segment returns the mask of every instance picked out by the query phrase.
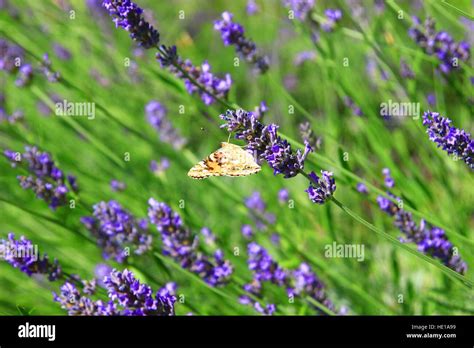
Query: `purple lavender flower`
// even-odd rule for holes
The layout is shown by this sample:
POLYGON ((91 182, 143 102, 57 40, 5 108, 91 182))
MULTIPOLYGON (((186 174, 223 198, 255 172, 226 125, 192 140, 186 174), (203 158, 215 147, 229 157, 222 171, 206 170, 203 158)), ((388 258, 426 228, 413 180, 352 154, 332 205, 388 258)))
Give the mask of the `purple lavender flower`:
POLYGON ((336 311, 334 304, 329 300, 327 294, 325 290, 325 286, 312 270, 310 266, 306 263, 301 263, 299 267, 294 271, 293 271, 292 275, 294 286, 289 292, 294 295, 299 296, 305 295, 309 296, 323 305, 332 311, 336 311))
POLYGON ((400 62, 400 74, 403 78, 410 79, 414 79, 415 77, 415 75, 413 71, 404 59, 401 59, 400 62))
POLYGON ((23 189, 30 189, 35 193, 37 198, 44 200, 53 209, 67 204, 67 197, 68 193, 78 191, 76 180, 74 176, 64 174, 55 164, 50 154, 46 152, 40 152, 37 147, 25 146, 26 152, 22 154, 11 150, 5 150, 4 155, 11 163, 12 167, 23 166, 29 171, 30 175, 27 176, 21 175, 17 177, 23 189))
POLYGON ((273 304, 268 304, 263 306, 260 302, 257 301, 246 295, 243 295, 239 297, 239 303, 250 306, 255 309, 256 312, 260 314, 269 316, 273 315, 276 310, 276 306, 273 304))
POLYGON ((112 191, 116 192, 123 191, 126 189, 126 184, 123 182, 119 181, 115 179, 114 179, 110 181, 110 186, 112 190, 112 191))
MULTIPOLYGON (((461 274, 465 273, 467 269, 467 265, 454 251, 453 245, 449 241, 443 230, 435 226, 431 226, 422 219, 419 225, 415 222, 411 213, 404 210, 390 200, 382 196, 377 196, 377 202, 381 210, 394 218, 394 226, 400 230, 405 236, 399 240, 403 243, 416 243, 419 251, 439 260, 448 267, 461 274)), ((400 199, 388 191, 389 196, 398 201, 400 199)))
POLYGON ((312 61, 316 60, 316 52, 312 51, 302 51, 297 54, 294 59, 293 62, 294 65, 299 66, 303 64, 304 62, 308 61, 312 61))
POLYGON ((72 56, 71 52, 63 46, 57 43, 56 42, 53 46, 53 50, 55 54, 59 59, 64 60, 70 60, 72 56))
POLYGON ((284 188, 280 190, 279 190, 278 194, 278 198, 279 202, 283 204, 288 202, 289 198, 289 193, 288 189, 284 188))
POLYGON ((43 56, 40 67, 40 70, 49 82, 54 83, 58 82, 60 80, 60 76, 59 72, 55 72, 52 68, 52 63, 47 53, 46 52, 43 56))
POLYGON ((356 188, 358 192, 363 194, 366 195, 369 193, 367 188, 365 184, 361 183, 357 183, 356 188))
POLYGON ((25 237, 21 236, 19 240, 15 239, 14 233, 9 233, 7 241, 4 239, 0 240, 0 259, 3 259, 15 268, 17 268, 22 272, 30 276, 38 274, 42 274, 46 275, 50 281, 54 281, 58 279, 62 276, 62 271, 57 259, 51 262, 45 253, 42 257, 38 252, 38 247, 25 237))
POLYGON ((270 241, 276 246, 280 246, 281 240, 281 238, 279 234, 277 233, 272 233, 270 237, 270 241))
POLYGON ((262 101, 259 105, 255 107, 253 112, 256 118, 260 120, 262 119, 268 110, 268 107, 265 101, 262 101))
POLYGON ((0 70, 6 71, 6 72, 10 73, 16 70, 19 65, 19 62, 23 62, 25 53, 23 48, 17 45, 11 43, 3 39, 0 39, 0 70))
POLYGON ((180 216, 164 203, 162 203, 150 198, 149 203, 148 215, 150 222, 156 226, 158 231, 162 235, 163 249, 163 254, 169 256, 179 263, 183 268, 188 269, 192 272, 197 274, 205 281, 212 286, 221 286, 228 282, 233 271, 232 266, 229 261, 224 260, 222 251, 218 250, 215 252, 213 261, 198 251, 198 240, 189 229, 184 226, 180 216))
POLYGON ((253 15, 259 12, 260 10, 260 9, 255 0, 248 0, 247 2, 246 9, 246 13, 250 15, 253 15))
POLYGON ((118 202, 113 201, 101 202, 94 206, 93 216, 82 217, 81 222, 92 234, 97 240, 97 244, 103 251, 103 256, 105 259, 112 258, 121 263, 125 261, 130 254, 130 247, 134 248, 133 253, 140 255, 151 249, 152 237, 149 232, 146 220, 138 220, 130 213, 122 208, 118 202))
POLYGON ((130 0, 104 0, 103 5, 112 17, 116 27, 121 27, 130 33, 130 37, 135 41, 137 41, 140 46, 146 49, 154 47, 158 47, 160 37, 159 32, 150 25, 143 17, 143 10, 130 0))
POLYGON ((269 315, 269 316, 273 315, 276 310, 276 306, 273 304, 267 304, 264 308, 259 302, 255 302, 253 307, 254 307, 257 312, 262 314, 265 315, 269 315))
POLYGON ((263 74, 269 69, 269 58, 258 54, 256 44, 244 36, 244 28, 238 23, 233 22, 233 15, 229 12, 222 12, 222 20, 215 21, 214 25, 214 29, 220 31, 224 45, 228 46, 232 45, 235 46, 236 52, 248 62, 254 65, 257 72, 263 74))
POLYGON ((25 64, 20 67, 17 78, 15 82, 15 85, 19 87, 23 87, 27 86, 31 83, 33 76, 33 69, 31 65, 29 64, 25 64))
POLYGON ((133 273, 125 269, 122 273, 114 269, 109 275, 105 277, 104 281, 110 300, 124 309, 120 309, 120 315, 131 316, 147 316, 151 315, 166 316, 174 315, 174 305, 176 298, 168 292, 157 292, 153 297, 153 290, 146 284, 142 284, 139 280, 134 277, 133 273))
POLYGON ((321 149, 322 143, 322 138, 317 136, 316 135, 313 130, 312 131, 311 125, 307 120, 306 122, 300 123, 299 126, 299 131, 300 135, 304 142, 306 142, 310 145, 313 150, 316 149, 316 150, 321 149))
POLYGON ((266 161, 274 171, 274 175, 281 174, 286 178, 290 178, 296 176, 304 167, 304 162, 311 149, 308 143, 306 143, 304 152, 298 151, 294 154, 289 143, 281 138, 277 133, 278 126, 275 124, 265 125, 258 120, 253 113, 240 109, 236 111, 227 110, 226 114, 221 114, 220 117, 227 122, 221 126, 226 128, 228 132, 236 132, 235 138, 247 141, 247 150, 255 154, 258 159, 262 161, 266 161))
POLYGON ((296 18, 301 21, 304 21, 307 17, 310 11, 313 9, 315 0, 285 0, 283 1, 285 6, 290 8, 296 18))
POLYGON ((311 201, 318 204, 323 204, 331 198, 336 188, 335 180, 334 180, 332 172, 321 170, 321 177, 317 176, 314 172, 310 172, 309 176, 312 180, 307 190, 308 196, 311 201))
POLYGON ((427 102, 430 106, 435 106, 436 104, 436 97, 434 93, 431 93, 426 96, 427 102))
POLYGON ((59 303, 62 309, 67 310, 69 316, 89 316, 112 315, 117 315, 117 311, 115 306, 112 302, 105 304, 99 300, 95 301, 88 297, 82 295, 76 285, 71 282, 65 282, 60 289, 60 294, 54 293, 53 294, 54 301, 59 303))
POLYGON ((360 108, 349 96, 345 96, 344 99, 344 103, 346 106, 346 107, 350 108, 355 116, 359 116, 359 117, 364 115, 363 111, 360 108))
POLYGON ((103 287, 104 287, 104 285, 103 281, 104 277, 108 276, 112 270, 112 269, 113 268, 108 265, 103 263, 99 263, 95 268, 94 273, 95 276, 99 285, 103 287))
POLYGON ((254 279, 261 283, 262 282, 270 282, 277 285, 282 286, 286 285, 288 281, 289 276, 285 270, 279 266, 277 262, 272 259, 272 258, 264 248, 255 242, 248 243, 248 265, 249 269, 253 272, 254 279))
POLYGON ((337 23, 341 20, 342 16, 342 11, 339 9, 326 9, 325 12, 326 20, 321 24, 321 28, 326 32, 332 32, 334 29, 337 23))
POLYGON ((180 149, 186 144, 186 140, 180 136, 167 117, 167 110, 162 104, 157 101, 152 100, 148 103, 145 108, 145 112, 149 123, 155 128, 158 134, 161 141, 171 144, 175 149, 180 149))
MULTIPOLYGON (((248 244, 248 267, 253 273, 253 280, 249 283, 244 285, 244 290, 257 297, 262 297, 262 284, 265 282, 270 282, 278 286, 285 288, 289 296, 298 297, 310 296, 331 310, 336 311, 335 307, 327 296, 324 285, 313 272, 308 264, 302 263, 297 270, 290 272, 280 267, 278 263, 272 258, 264 248, 256 243, 253 242, 248 244)), ((244 296, 240 302, 255 303, 248 296, 244 296)))
POLYGON ((155 161, 157 160, 152 160, 150 163, 150 170, 156 175, 160 175, 160 174, 165 172, 169 167, 170 166, 170 162, 168 158, 164 157, 162 158, 161 158, 160 162, 155 161))
POLYGON ((385 167, 382 171, 382 173, 384 177, 384 183, 387 188, 393 188, 395 183, 393 177, 392 179, 390 169, 386 168, 385 167))
POLYGON ((200 232, 201 232, 201 234, 204 238, 206 244, 211 245, 215 244, 216 236, 212 233, 211 229, 207 227, 203 227, 200 232))
POLYGON ((275 223, 275 215, 270 213, 266 211, 266 204, 263 200, 259 191, 255 191, 249 197, 245 198, 245 204, 249 211, 250 217, 254 222, 258 230, 264 230, 269 223, 270 225, 275 223))
POLYGON ((15 124, 16 123, 24 120, 24 114, 22 110, 15 110, 10 116, 8 113, 6 109, 5 100, 5 95, 1 93, 0 94, 0 122, 6 121, 7 122, 11 124, 15 124))
POLYGON ((206 61, 199 67, 194 66, 190 60, 186 60, 184 61, 178 56, 176 47, 174 46, 169 47, 161 46, 161 52, 157 53, 157 58, 161 65, 179 78, 184 80, 187 91, 191 94, 198 93, 205 104, 210 105, 214 103, 216 97, 222 99, 227 98, 232 82, 230 75, 226 74, 224 79, 220 79, 211 73, 211 68, 208 62, 206 61), (192 80, 194 80, 201 88, 195 85, 192 80))
POLYGON ((463 160, 467 164, 470 169, 474 169, 474 140, 470 139, 470 134, 463 130, 451 126, 451 120, 443 117, 438 113, 428 111, 423 114, 423 124, 427 129, 427 134, 429 135, 429 139, 437 144, 437 146, 441 148, 450 155, 454 155, 455 157, 463 160))
MULTIPOLYGON (((176 297, 167 289, 161 289, 154 294, 151 288, 146 284, 141 283, 131 272, 126 269, 121 272, 114 270, 104 277, 103 286, 107 291, 109 300, 106 304, 100 300, 94 300, 90 297, 81 295, 81 293, 73 283, 68 281, 60 289, 60 294, 54 293, 54 301, 60 303, 62 309, 66 309, 69 315, 75 316, 79 315, 94 316, 170 316, 174 315, 174 305, 176 301, 176 297)), ((85 295, 92 295, 91 293, 84 290, 85 295)))
POLYGON ((470 55, 470 47, 468 43, 464 41, 456 42, 446 31, 441 31, 437 32, 435 28, 435 20, 428 17, 422 25, 420 19, 416 17, 413 17, 413 21, 414 25, 409 29, 409 35, 423 51, 429 55, 433 55, 437 57, 439 61, 438 68, 443 74, 448 74, 454 70, 459 69, 459 61, 468 62, 470 55))
POLYGON ((254 234, 253 230, 251 226, 247 224, 243 225, 242 224, 241 231, 242 235, 247 239, 249 239, 253 238, 254 234))

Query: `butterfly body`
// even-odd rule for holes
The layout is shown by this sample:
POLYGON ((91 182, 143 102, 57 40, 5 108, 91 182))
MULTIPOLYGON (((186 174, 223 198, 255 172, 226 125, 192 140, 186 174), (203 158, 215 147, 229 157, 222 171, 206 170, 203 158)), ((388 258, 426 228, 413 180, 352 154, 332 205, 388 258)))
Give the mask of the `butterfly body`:
POLYGON ((238 176, 245 176, 257 173, 262 169, 260 167, 255 161, 252 155, 239 146, 227 142, 223 142, 220 149, 214 152, 194 166, 188 171, 188 176, 195 179, 204 179, 213 176, 229 176, 233 177, 238 176))

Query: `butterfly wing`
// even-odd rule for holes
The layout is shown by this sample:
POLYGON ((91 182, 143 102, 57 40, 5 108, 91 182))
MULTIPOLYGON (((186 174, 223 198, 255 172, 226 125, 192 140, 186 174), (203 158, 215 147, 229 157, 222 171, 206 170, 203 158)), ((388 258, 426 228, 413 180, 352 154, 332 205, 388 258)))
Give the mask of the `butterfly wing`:
POLYGON ((220 150, 222 151, 223 155, 221 162, 221 164, 223 175, 230 176, 245 176, 257 173, 262 169, 255 161, 254 157, 248 152, 243 149, 239 146, 233 144, 227 143, 222 143, 222 147, 220 150))
POLYGON ((228 143, 222 143, 222 147, 194 166, 189 170, 188 176, 195 179, 204 179, 213 176, 244 176, 253 174, 258 172, 261 168, 255 161, 252 155, 247 152, 240 147, 236 145, 228 143))

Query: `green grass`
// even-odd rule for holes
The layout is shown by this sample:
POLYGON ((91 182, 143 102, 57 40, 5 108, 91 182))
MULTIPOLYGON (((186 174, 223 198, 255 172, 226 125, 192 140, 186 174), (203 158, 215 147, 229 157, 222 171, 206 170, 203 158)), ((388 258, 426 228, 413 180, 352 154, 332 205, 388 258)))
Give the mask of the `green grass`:
MULTIPOLYGON (((25 114, 25 123, 13 125, 0 121, 0 148, 21 151, 27 143, 52 153, 60 168, 77 176, 80 187, 75 210, 64 207, 53 212, 30 192, 20 189, 15 176, 20 173, 0 157, 0 234, 3 239, 10 230, 33 240, 42 252, 59 259, 65 271, 91 279, 95 265, 104 261, 97 245, 79 221, 81 216, 90 215, 93 203, 114 198, 137 216, 146 217, 147 201, 151 196, 170 205, 196 233, 206 225, 217 235, 216 245, 223 250, 236 269, 229 285, 214 289, 161 253, 160 238, 155 230, 155 252, 131 258, 127 267, 155 289, 169 281, 177 282, 183 301, 176 304, 177 314, 252 315, 257 312, 237 302, 242 286, 253 277, 247 266, 246 241, 240 233, 241 225, 251 222, 243 200, 254 191, 260 191, 270 212, 276 215, 276 223, 255 237, 284 268, 292 269, 307 261, 326 285, 329 296, 337 308, 346 307, 350 314, 386 315, 445 314, 472 314, 474 252, 474 179, 462 161, 454 161, 429 140, 420 119, 404 118, 393 128, 389 128, 379 114, 379 106, 390 99, 420 103, 422 112, 429 109, 425 95, 435 93, 437 104, 433 109, 452 119, 455 126, 472 133, 472 60, 446 82, 435 71, 436 59, 423 53, 407 35, 413 13, 408 1, 389 1, 383 14, 371 16, 367 24, 354 19, 344 2, 317 1, 316 16, 323 16, 323 9, 340 7, 345 15, 334 33, 322 33, 319 44, 313 44, 304 25, 287 19, 287 10, 277 1, 259 2, 262 12, 252 17, 245 13, 245 1, 203 3, 196 1, 157 2, 149 0, 136 0, 140 6, 149 10, 166 44, 177 44, 180 54, 197 65, 208 58, 214 73, 230 73, 234 82, 229 98, 229 106, 251 110, 264 99, 270 109, 264 121, 279 123, 281 135, 296 148, 302 147, 297 124, 308 119, 315 133, 323 137, 323 148, 308 156, 306 171, 333 170, 337 186, 334 200, 323 206, 310 203, 305 192, 308 182, 302 174, 289 180, 274 175, 266 163, 258 175, 240 178, 213 178, 201 181, 190 180, 186 174, 190 167, 219 146, 228 136, 218 117, 227 107, 221 104, 206 106, 197 97, 188 95, 182 82, 160 68, 151 49, 139 58, 132 56, 133 44, 125 30, 115 29, 110 18, 92 18, 83 1, 71 1, 76 19, 52 1, 14 1, 20 12, 16 20, 0 10, 0 36, 25 47, 28 61, 37 64, 44 52, 49 52, 54 66, 64 78, 54 85, 37 76, 30 87, 21 89, 14 86, 15 75, 0 74, 8 112, 21 108, 25 114), (385 194, 381 169, 389 166, 396 183, 395 194, 403 199, 405 210, 444 229, 470 268, 464 277, 417 251, 413 245, 398 242, 399 232, 392 224, 392 219, 380 211, 375 201, 378 194, 385 194), (255 76, 243 59, 239 67, 233 67, 234 48, 224 46, 211 25, 224 9, 232 12, 261 50, 272 54, 272 63, 266 76, 255 76), (176 150, 160 140, 145 119, 144 107, 152 98, 166 105, 171 122, 189 142, 183 150, 176 150), (36 105, 41 100, 54 108, 51 93, 71 101, 96 103, 96 119, 40 116, 36 105), (333 242, 365 245, 365 260, 325 258, 325 246, 333 242), (370 80, 366 70, 366 55, 371 54, 380 66, 391 78, 370 80), (149 169, 150 159, 170 158, 172 167, 162 176, 154 176, 149 169), (298 67, 293 64, 294 55, 303 50, 315 50, 317 58, 298 67), (73 53, 71 61, 61 61, 52 54, 52 44, 58 42, 73 53), (399 73, 400 58, 404 58, 416 73, 416 80, 404 80, 399 73), (365 115, 357 118, 341 101, 346 94, 361 107, 365 115), (137 62, 140 80, 134 82, 123 62, 127 58, 137 62), (277 192, 288 187, 294 206, 278 203, 277 192), (123 192, 111 192, 110 179, 124 180, 128 188, 123 192), (89 75, 93 68, 110 82, 104 87, 89 75), (294 89, 287 89, 282 81, 291 74, 299 81, 294 89), (369 196, 360 195, 354 188, 358 181, 368 184, 369 196), (274 231, 282 237, 278 248, 268 239, 274 231), (178 19, 178 10, 185 10, 185 20, 178 19), (404 10, 404 20, 397 19, 398 10, 404 10), (343 58, 349 58, 349 67, 343 67, 343 58), (129 152, 131 161, 124 161, 124 154, 129 152)), ((60 283, 29 278, 3 261, 0 265, 0 314, 32 313, 49 315, 66 313, 53 301, 51 292, 59 289, 60 283)), ((445 29, 458 41, 468 35, 458 18, 469 10, 469 1, 449 2, 426 1, 418 14, 422 19, 429 14, 436 19, 438 30, 445 29)), ((290 303, 284 290, 265 283, 262 304, 276 303, 278 315, 316 315, 315 306, 328 314, 334 314, 311 299, 303 298, 290 303)), ((215 248, 201 243, 204 252, 211 254, 215 248)), ((126 267, 109 261, 113 267, 126 267)))

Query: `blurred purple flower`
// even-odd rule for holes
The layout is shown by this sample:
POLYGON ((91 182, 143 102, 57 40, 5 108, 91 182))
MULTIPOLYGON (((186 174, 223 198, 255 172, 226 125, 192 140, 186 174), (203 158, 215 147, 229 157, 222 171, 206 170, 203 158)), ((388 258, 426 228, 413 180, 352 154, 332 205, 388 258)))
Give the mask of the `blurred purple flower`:
POLYGON ((437 32, 435 28, 435 19, 428 17, 423 24, 418 17, 413 17, 413 25, 409 30, 409 35, 423 51, 429 55, 433 55, 437 57, 439 61, 438 68, 443 74, 448 74, 454 70, 459 69, 460 65, 460 61, 465 62, 469 62, 470 52, 470 47, 468 43, 464 41, 457 42, 445 31, 441 31, 437 32))
POLYGON ((24 60, 25 53, 23 48, 15 44, 13 44, 4 39, 0 39, 0 70, 6 71, 6 72, 10 73, 16 70, 24 60))
POLYGON ((148 122, 153 126, 157 132, 161 141, 168 143, 176 149, 180 149, 186 144, 186 140, 180 136, 167 117, 167 110, 162 104, 157 101, 152 100, 145 106, 145 111, 148 122))
POLYGON ((70 60, 72 56, 71 52, 63 46, 61 44, 55 43, 53 46, 53 50, 55 54, 59 59, 64 60, 70 60))
POLYGON ((162 67, 166 68, 180 79, 184 80, 187 91, 191 94, 198 93, 205 104, 210 105, 215 102, 215 97, 226 99, 232 85, 232 81, 230 75, 226 74, 224 79, 219 79, 211 73, 211 67, 206 60, 200 67, 195 67, 189 59, 184 61, 178 56, 176 46, 167 47, 165 46, 161 46, 161 52, 157 53, 157 58, 162 67), (194 80, 201 88, 195 85, 192 80, 194 80))
POLYGON ((307 17, 310 11, 313 9, 315 1, 313 0, 284 0, 283 2, 286 7, 290 8, 290 10, 294 12, 293 13, 295 18, 301 21, 304 21, 307 17))
POLYGON ((62 270, 56 258, 52 263, 45 253, 42 257, 38 251, 38 247, 25 237, 21 235, 20 239, 15 239, 14 233, 9 233, 7 241, 4 239, 0 240, 0 258, 3 259, 11 265, 29 276, 40 274, 46 275, 50 281, 54 281, 58 279, 62 276, 62 270))
POLYGON ((247 2, 246 9, 246 13, 249 15, 253 15, 259 12, 261 10, 255 1, 256 0, 248 0, 247 2))
POLYGON ((55 209, 60 206, 67 205, 67 197, 68 193, 78 191, 76 180, 74 176, 64 174, 55 164, 50 154, 46 152, 40 152, 36 146, 25 146, 25 153, 22 154, 11 150, 5 150, 4 155, 11 163, 12 167, 24 166, 29 173, 29 176, 21 175, 17 177, 23 189, 31 189, 36 195, 36 197, 43 200, 49 204, 50 208, 55 209))
POLYGON ((242 224, 241 231, 242 235, 247 239, 249 239, 253 238, 254 235, 253 230, 251 226, 247 224, 243 225, 242 224))
POLYGON ((152 160, 150 163, 150 169, 154 174, 158 175, 165 172, 169 167, 170 166, 170 162, 168 158, 164 157, 162 157, 159 163, 155 160, 152 160))
POLYGON ((308 61, 312 61, 316 60, 316 52, 312 51, 301 51, 303 52, 299 52, 295 57, 293 61, 293 64, 297 66, 301 65, 305 62, 308 61))
POLYGON ((321 28, 326 32, 332 32, 334 29, 337 23, 341 20, 342 16, 342 11, 339 9, 326 9, 324 13, 326 17, 325 21, 321 24, 321 28))
POLYGON ((233 270, 232 266, 229 261, 224 260, 222 251, 218 250, 215 252, 213 261, 198 251, 198 240, 189 229, 184 226, 180 216, 164 203, 159 202, 150 197, 149 202, 148 216, 151 223, 155 225, 162 238, 163 246, 163 254, 169 256, 179 263, 181 267, 188 269, 192 272, 197 274, 207 283, 212 286, 220 286, 226 284, 229 280, 233 270))
POLYGON ((259 54, 255 43, 245 37, 244 33, 244 29, 239 23, 233 22, 233 15, 229 12, 222 12, 222 20, 218 20, 214 22, 214 29, 220 31, 223 42, 227 46, 231 45, 235 46, 236 52, 248 62, 254 65, 257 72, 263 74, 269 69, 269 60, 267 56, 263 56, 259 54))
MULTIPOLYGON (((439 260, 448 267, 461 274, 465 273, 467 269, 467 265, 455 251, 452 245, 445 234, 444 230, 435 226, 431 226, 422 219, 419 225, 415 222, 411 213, 404 210, 398 205, 394 203, 390 200, 383 196, 377 196, 377 202, 381 210, 394 218, 394 226, 400 230, 405 236, 399 240, 403 243, 416 243, 419 251, 439 260)), ((400 202, 400 198, 388 191, 388 196, 400 202)))
POLYGON ((288 189, 284 188, 280 190, 279 190, 278 194, 278 198, 279 202, 283 204, 288 202, 289 198, 289 193, 288 189))
POLYGON ((361 183, 357 183, 356 188, 358 192, 363 194, 366 195, 369 193, 367 188, 365 184, 361 183))
POLYGON ((119 181, 115 179, 114 179, 110 181, 110 186, 112 190, 112 191, 116 192, 123 191, 126 189, 126 184, 123 182, 119 181))
POLYGON ((308 143, 314 151, 315 150, 321 149, 322 143, 322 138, 317 136, 316 135, 313 130, 312 131, 311 124, 307 121, 299 124, 299 132, 301 137, 303 141, 308 143))
POLYGON ((130 247, 133 247, 133 254, 141 255, 151 249, 152 240, 152 236, 149 231, 146 220, 138 220, 129 212, 123 209, 119 203, 115 201, 100 202, 93 206, 94 209, 93 216, 86 216, 81 218, 82 223, 92 234, 97 240, 97 244, 103 251, 103 257, 106 259, 111 258, 120 263, 125 262, 130 254, 130 247))

